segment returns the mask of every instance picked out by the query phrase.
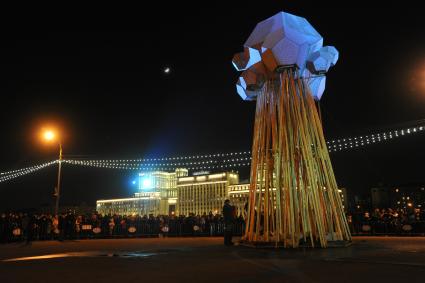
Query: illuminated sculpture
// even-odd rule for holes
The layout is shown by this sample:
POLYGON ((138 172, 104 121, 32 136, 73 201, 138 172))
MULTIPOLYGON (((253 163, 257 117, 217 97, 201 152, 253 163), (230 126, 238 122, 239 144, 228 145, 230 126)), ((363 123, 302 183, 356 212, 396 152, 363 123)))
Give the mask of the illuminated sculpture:
POLYGON ((247 225, 243 241, 254 244, 269 244, 286 247, 297 247, 302 243, 312 246, 327 247, 329 241, 350 241, 351 237, 344 213, 342 204, 314 100, 320 100, 325 88, 326 79, 324 74, 338 61, 338 51, 332 46, 323 47, 323 38, 305 19, 288 13, 281 12, 258 24, 244 45, 244 51, 235 55, 232 62, 238 71, 243 71, 236 84, 237 91, 243 100, 256 100, 256 111, 252 151, 251 178, 247 225))

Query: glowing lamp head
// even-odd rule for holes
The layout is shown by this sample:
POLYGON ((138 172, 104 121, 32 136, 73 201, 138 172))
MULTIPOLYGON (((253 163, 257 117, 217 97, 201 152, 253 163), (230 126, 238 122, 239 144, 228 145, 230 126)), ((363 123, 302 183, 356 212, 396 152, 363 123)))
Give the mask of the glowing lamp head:
POLYGON ((45 131, 43 135, 43 138, 47 141, 51 141, 55 139, 55 135, 53 131, 47 130, 49 131, 45 131))

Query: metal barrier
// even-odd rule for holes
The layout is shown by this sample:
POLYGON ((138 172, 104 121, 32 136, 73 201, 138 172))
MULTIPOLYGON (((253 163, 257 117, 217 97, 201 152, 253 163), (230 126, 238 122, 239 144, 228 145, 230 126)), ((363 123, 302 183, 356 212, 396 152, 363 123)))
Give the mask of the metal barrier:
MULTIPOLYGON (((60 230, 50 226, 36 226, 31 233, 17 226, 0 230, 0 242, 12 242, 28 240, 56 240, 79 239, 114 238, 149 237, 211 237, 224 235, 224 223, 220 222, 199 223, 192 221, 178 221, 170 220, 165 223, 161 222, 156 219, 150 220, 143 219, 110 225, 109 222, 86 222, 78 224, 74 227, 60 230)), ((400 236, 425 236, 425 221, 418 221, 405 223, 374 221, 365 221, 361 222, 349 223, 352 235, 357 236, 381 236, 385 235, 400 236)), ((245 223, 241 221, 236 221, 233 226, 233 236, 241 236, 244 231, 245 223)))
MULTIPOLYGON (((223 236, 224 232, 224 223, 207 223, 203 224, 195 223, 183 223, 170 221, 169 223, 148 223, 144 222, 128 223, 124 225, 117 224, 112 227, 103 225, 104 226, 94 226, 90 224, 83 224, 81 231, 76 237, 83 239, 86 238, 108 238, 131 237, 195 237, 199 236, 203 237, 216 236, 223 236)), ((242 236, 244 223, 238 222, 233 225, 233 236, 242 236)))
POLYGON ((418 221, 402 223, 398 222, 368 221, 364 221, 356 223, 351 223, 350 227, 352 235, 373 235, 378 236, 382 235, 405 236, 425 236, 425 221, 418 221))
MULTIPOLYGON (((125 223, 119 223, 115 225, 109 225, 109 223, 97 223, 87 222, 78 224, 72 229, 65 229, 61 230, 55 229, 42 229, 42 227, 35 227, 32 234, 18 227, 6 231, 2 231, 2 242, 14 242, 18 241, 31 240, 56 240, 79 239, 114 238, 149 237, 211 237, 224 235, 224 223, 220 222, 206 223, 201 224, 189 221, 185 222, 175 221, 170 221, 167 223, 161 223, 155 220, 149 221, 132 221, 125 223)), ((244 223, 239 221, 233 224, 233 236, 241 236, 244 229, 244 223)))

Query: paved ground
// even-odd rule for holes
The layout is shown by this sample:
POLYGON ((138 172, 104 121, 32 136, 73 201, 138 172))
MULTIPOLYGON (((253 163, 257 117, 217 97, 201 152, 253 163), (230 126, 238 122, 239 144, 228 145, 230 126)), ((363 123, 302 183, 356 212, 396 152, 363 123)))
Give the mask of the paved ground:
POLYGON ((223 247, 221 238, 171 238, 127 239, 35 242, 31 245, 17 244, 0 245, 0 282, 119 282, 287 282, 386 282, 425 282, 425 237, 356 237, 352 246, 344 248, 285 250, 255 249, 241 246, 223 247))

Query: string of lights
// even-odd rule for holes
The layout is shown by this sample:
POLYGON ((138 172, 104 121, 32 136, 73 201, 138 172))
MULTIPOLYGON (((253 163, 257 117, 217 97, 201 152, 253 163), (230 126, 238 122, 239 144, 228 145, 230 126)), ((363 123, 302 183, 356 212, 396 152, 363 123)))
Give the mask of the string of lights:
POLYGON ((14 170, 4 172, 0 172, 0 178, 6 176, 4 175, 8 175, 18 173, 24 171, 31 170, 40 166, 42 166, 49 163, 50 162, 42 164, 41 164, 28 167, 14 170))
MULTIPOLYGON (((108 160, 67 160, 72 164, 97 167, 119 169, 142 170, 166 170, 166 168, 172 168, 183 167, 209 169, 237 167, 235 164, 249 164, 251 159, 251 152, 243 151, 244 152, 222 153, 207 155, 201 155, 187 156, 144 159, 130 159, 108 160)), ((326 142, 330 153, 345 150, 361 147, 376 143, 424 131, 424 126, 407 128, 361 136, 336 139, 331 140, 326 142)))
MULTIPOLYGON (((106 159, 90 160, 64 159, 63 162, 68 164, 100 168, 104 168, 126 170, 151 171, 159 170, 168 171, 183 167, 192 170, 230 169, 234 168, 249 167, 251 163, 251 152, 247 151, 239 151, 241 152, 221 153, 199 155, 157 158, 105 160, 106 159)), ((425 126, 422 125, 367 135, 336 139, 331 140, 326 142, 330 153, 362 147, 377 143, 425 131, 425 126)), ((20 169, 4 172, 0 172, 0 182, 2 182, 22 176, 26 175, 57 163, 58 160, 20 169)))
POLYGON ((240 152, 223 153, 209 154, 202 155, 184 156, 173 157, 153 158, 128 159, 106 160, 92 160, 90 161, 96 162, 123 163, 140 163, 158 161, 156 162, 163 161, 179 161, 183 162, 185 160, 195 160, 204 159, 232 157, 245 156, 250 156, 252 152, 248 151, 242 151, 240 152))
POLYGON ((186 166, 203 165, 207 165, 223 163, 231 163, 249 161, 251 158, 250 154, 249 156, 227 159, 211 159, 200 161, 195 161, 173 162, 150 163, 142 162, 138 162, 131 160, 126 161, 122 162, 121 160, 72 160, 68 159, 68 161, 72 161, 75 165, 79 162, 88 162, 94 164, 108 164, 112 166, 139 166, 141 165, 145 167, 166 166, 186 166))
POLYGON ((59 160, 55 160, 49 162, 29 167, 21 169, 5 172, 1 172, 0 175, 0 183, 3 182, 19 177, 29 174, 47 167, 57 163, 58 161, 59 160))
POLYGON ((401 129, 385 132, 378 133, 362 136, 352 137, 340 139, 335 139, 327 142, 329 152, 333 152, 340 151, 345 149, 349 149, 356 148, 396 138, 421 132, 425 130, 425 126, 416 126, 418 127, 413 127, 401 129))
POLYGON ((233 168, 247 167, 250 166, 250 159, 246 158, 246 160, 239 159, 234 161, 236 163, 229 163, 221 164, 216 161, 196 162, 188 162, 187 164, 181 163, 177 163, 165 164, 167 163, 155 164, 152 163, 148 164, 143 164, 121 163, 92 161, 70 160, 64 160, 64 162, 69 164, 85 166, 101 168, 117 169, 126 170, 150 171, 161 170, 166 171, 175 170, 176 168, 183 167, 189 170, 205 170, 233 168))

